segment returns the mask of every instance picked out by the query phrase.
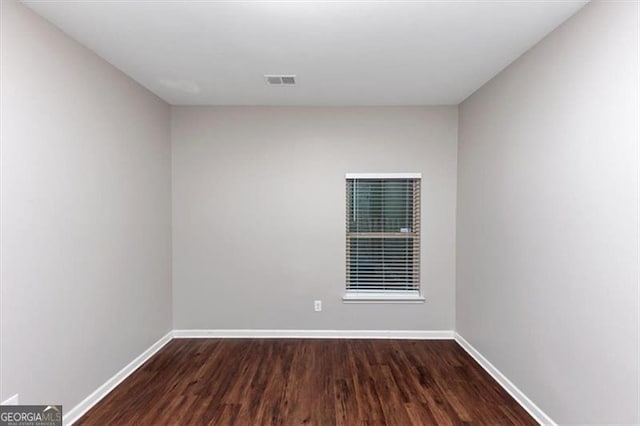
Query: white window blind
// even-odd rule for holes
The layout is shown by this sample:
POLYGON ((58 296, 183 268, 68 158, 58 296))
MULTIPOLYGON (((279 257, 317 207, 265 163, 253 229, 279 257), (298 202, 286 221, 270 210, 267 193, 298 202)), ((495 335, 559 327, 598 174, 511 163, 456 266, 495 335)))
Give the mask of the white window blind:
POLYGON ((420 177, 415 174, 378 174, 364 174, 360 175, 347 175, 346 184, 347 219, 346 224, 346 292, 396 294, 400 293, 419 292, 420 258, 420 177))

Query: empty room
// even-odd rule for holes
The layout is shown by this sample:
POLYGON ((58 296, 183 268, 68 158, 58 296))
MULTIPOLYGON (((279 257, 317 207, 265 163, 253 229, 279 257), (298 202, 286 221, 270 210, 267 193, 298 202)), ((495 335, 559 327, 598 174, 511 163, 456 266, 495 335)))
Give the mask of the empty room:
POLYGON ((639 1, 402 1, 0 0, 0 426, 111 425, 640 425, 639 181, 640 177, 639 1))

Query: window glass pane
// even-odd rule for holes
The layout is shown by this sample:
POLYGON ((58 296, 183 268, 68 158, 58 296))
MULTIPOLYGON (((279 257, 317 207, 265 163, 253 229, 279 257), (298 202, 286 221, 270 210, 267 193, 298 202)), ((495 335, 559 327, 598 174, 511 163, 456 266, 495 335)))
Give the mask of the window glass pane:
POLYGON ((349 193, 349 200, 348 211, 350 232, 413 232, 413 180, 355 180, 350 182, 348 189, 349 193))

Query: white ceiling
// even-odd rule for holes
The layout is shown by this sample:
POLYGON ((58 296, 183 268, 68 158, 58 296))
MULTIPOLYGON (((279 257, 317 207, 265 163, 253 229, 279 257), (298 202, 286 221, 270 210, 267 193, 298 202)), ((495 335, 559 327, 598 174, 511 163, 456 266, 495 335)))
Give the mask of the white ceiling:
POLYGON ((458 104, 584 5, 587 1, 578 1, 378 2, 354 1, 335 2, 181 1, 30 1, 25 4, 171 104, 187 105, 431 105, 458 104), (263 74, 297 74, 297 87, 270 87, 265 84, 263 74))

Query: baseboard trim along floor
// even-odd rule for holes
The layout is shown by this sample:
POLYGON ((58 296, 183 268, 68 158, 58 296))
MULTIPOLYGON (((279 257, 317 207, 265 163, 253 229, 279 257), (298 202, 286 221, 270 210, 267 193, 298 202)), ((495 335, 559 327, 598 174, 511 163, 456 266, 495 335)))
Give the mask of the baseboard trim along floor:
POLYGON ((301 330, 229 329, 207 330, 194 329, 188 330, 183 329, 172 331, 166 334, 67 413, 62 420, 65 425, 71 425, 76 421, 157 352, 173 339, 190 338, 263 338, 358 339, 404 339, 427 340, 454 340, 473 358, 535 419, 542 424, 555 425, 552 419, 548 416, 478 351, 460 335, 451 330, 301 330))
POLYGON ((15 394, 1 403, 0 405, 18 405, 19 403, 19 395, 17 394, 15 394))
POLYGON ((501 372, 490 362, 475 348, 459 334, 455 332, 455 341, 490 375, 539 423, 543 425, 551 425, 556 426, 557 424, 518 388, 501 372))
POLYGON ((291 330, 283 329, 279 330, 261 329, 221 329, 217 330, 174 330, 173 338, 303 338, 326 339, 404 339, 427 340, 450 339, 454 339, 454 331, 450 330, 429 330, 425 331, 417 330, 291 330))
POLYGON ((118 385, 149 359, 164 346, 172 340, 174 331, 170 331, 153 344, 141 354, 128 364, 72 409, 63 416, 63 425, 71 425, 102 399, 118 385))

